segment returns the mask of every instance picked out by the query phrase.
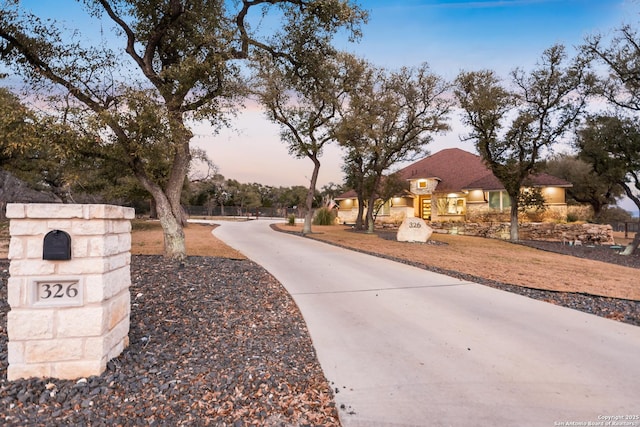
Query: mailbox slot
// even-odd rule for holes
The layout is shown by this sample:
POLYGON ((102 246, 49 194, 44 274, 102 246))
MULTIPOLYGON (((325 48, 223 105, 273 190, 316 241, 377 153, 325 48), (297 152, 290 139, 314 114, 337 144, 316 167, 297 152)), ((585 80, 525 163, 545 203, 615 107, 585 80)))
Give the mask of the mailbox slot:
POLYGON ((59 230, 53 230, 45 235, 43 243, 43 260, 71 260, 71 237, 65 231, 59 230))

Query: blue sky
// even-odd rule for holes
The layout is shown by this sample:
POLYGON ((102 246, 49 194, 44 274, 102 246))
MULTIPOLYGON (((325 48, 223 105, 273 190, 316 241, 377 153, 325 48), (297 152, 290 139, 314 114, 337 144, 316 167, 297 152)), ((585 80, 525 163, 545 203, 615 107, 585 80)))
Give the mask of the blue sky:
POLYGON ((454 77, 461 68, 468 69, 480 67, 490 68, 500 72, 508 72, 514 65, 530 66, 544 49, 556 43, 562 43, 569 47, 580 43, 585 35, 616 27, 631 10, 638 9, 637 3, 613 0, 425 0, 390 1, 375 0, 363 2, 372 14, 363 39, 359 45, 349 50, 364 54, 375 63, 387 66, 414 65, 427 60, 437 72, 446 77, 454 77))
MULTIPOLYGON (((358 44, 348 45, 344 39, 337 40, 338 46, 364 57, 377 65, 393 68, 417 65, 427 61, 435 73, 452 80, 461 70, 491 69, 505 76, 515 67, 531 68, 545 49, 557 43, 565 44, 571 54, 587 35, 598 33, 608 34, 623 23, 638 23, 640 0, 360 0, 361 5, 370 12, 370 21, 363 29, 364 36, 358 44)), ((234 128, 222 131, 214 137, 210 128, 201 124, 195 128, 194 144, 206 149, 225 177, 239 180, 278 186, 307 185, 312 168, 311 160, 290 157, 286 146, 279 141, 279 128, 267 121, 257 106, 250 104, 233 122, 234 128)), ((46 1, 38 0, 23 0, 23 4, 39 12, 51 11, 69 22, 69 26, 88 27, 89 23, 77 11, 77 2, 69 0, 46 1)), ((340 151, 335 147, 328 147, 322 159, 319 185, 342 181, 340 151)), ((451 121, 453 131, 438 137, 429 148, 432 152, 454 146, 474 152, 473 143, 460 141, 460 136, 466 133, 454 114, 451 121)), ((110 25, 101 29, 108 33, 110 25)))
MULTIPOLYGON (((417 65, 426 61, 435 72, 447 79, 452 79, 462 70, 492 69, 505 77, 514 67, 531 68, 546 48, 558 43, 564 44, 571 55, 587 35, 597 33, 608 34, 623 23, 637 23, 640 2, 636 0, 411 0, 398 1, 376 0, 362 2, 370 12, 370 21, 363 29, 364 35, 358 44, 352 45, 341 42, 338 46, 365 57, 375 64, 391 68, 417 65)), ((218 139, 212 141, 199 131, 197 143, 208 149, 223 175, 244 181, 255 181, 270 185, 307 185, 312 166, 309 159, 294 159, 288 156, 286 147, 278 141, 278 128, 266 122, 260 112, 249 107, 236 121, 237 127, 234 131, 223 131, 218 139)), ((431 152, 454 146, 474 152, 473 143, 460 141, 460 136, 466 133, 454 114, 451 122, 453 130, 445 135, 438 136, 429 148, 431 152)), ((342 181, 340 153, 336 147, 328 147, 323 156, 319 184, 342 181)))

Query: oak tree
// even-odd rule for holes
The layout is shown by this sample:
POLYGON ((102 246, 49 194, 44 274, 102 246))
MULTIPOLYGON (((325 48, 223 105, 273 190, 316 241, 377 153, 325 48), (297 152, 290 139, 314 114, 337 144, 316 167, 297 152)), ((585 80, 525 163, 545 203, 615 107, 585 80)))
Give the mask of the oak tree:
POLYGON ((510 240, 515 241, 519 240, 518 229, 519 195, 531 174, 535 173, 544 154, 574 126, 585 105, 585 94, 580 90, 585 77, 584 63, 578 61, 568 64, 564 48, 558 45, 545 50, 536 68, 529 72, 517 68, 511 74, 511 85, 506 84, 491 70, 463 72, 455 79, 455 95, 463 111, 463 122, 472 129, 466 139, 472 141, 487 166, 501 182, 510 198, 510 240))
MULTIPOLYGON (((634 119, 612 115, 596 115, 588 118, 585 124, 579 131, 576 141, 579 151, 579 157, 589 163, 593 167, 593 171, 608 181, 615 182, 623 189, 626 196, 633 201, 640 212, 640 127, 634 119)), ((640 246, 640 233, 636 233, 634 239, 621 254, 630 255, 640 246)))
POLYGON ((572 186, 566 189, 567 202, 572 203, 588 204, 592 208, 594 220, 598 222, 601 215, 608 205, 616 204, 616 199, 622 195, 623 190, 612 177, 597 174, 594 170, 592 165, 575 155, 563 154, 556 154, 544 162, 543 169, 547 173, 570 182, 572 186))
MULTIPOLYGON (((621 162, 616 164, 626 170, 623 187, 626 194, 640 209, 638 176, 639 169, 633 151, 639 152, 635 134, 634 124, 637 122, 640 111, 640 35, 632 25, 624 25, 615 32, 613 38, 609 41, 601 35, 590 36, 582 48, 585 58, 592 60, 606 67, 607 74, 599 79, 592 85, 598 95, 602 96, 615 108, 624 112, 618 115, 623 115, 628 117, 605 116, 590 122, 591 131, 599 131, 603 132, 608 128, 616 129, 624 133, 617 135, 608 135, 614 138, 615 142, 601 141, 600 158, 622 156, 621 162)), ((634 240, 625 250, 623 254, 628 255, 634 252, 640 244, 640 233, 636 233, 634 240)))
MULTIPOLYGON (((5 6, 0 17, 0 56, 37 90, 72 95, 88 121, 101 128, 99 144, 112 144, 120 147, 124 162, 144 188, 152 195, 164 233, 166 256, 182 260, 186 255, 183 227, 184 215, 181 204, 182 189, 191 159, 190 142, 192 136, 189 121, 206 119, 216 126, 221 125, 244 94, 240 61, 250 59, 254 51, 265 51, 274 56, 304 63, 306 50, 328 45, 336 31, 342 28, 355 30, 365 15, 348 0, 246 0, 238 1, 210 0, 86 0, 81 2, 88 20, 93 19, 96 27, 103 29, 111 24, 115 27, 109 39, 95 41, 78 31, 65 31, 63 25, 32 14, 20 6, 18 0, 5 0, 5 6), (158 179, 153 172, 155 161, 167 162, 169 170, 158 179), (265 28, 259 24, 270 18, 279 21, 279 26, 265 28), (116 46, 121 50, 115 51, 108 46, 116 46)), ((57 7, 74 7, 59 2, 57 7)))
POLYGON ((450 129, 446 121, 452 105, 451 99, 445 96, 448 84, 430 70, 427 64, 416 67, 405 67, 395 72, 377 67, 362 61, 357 73, 349 87, 348 101, 341 115, 341 123, 336 134, 345 152, 345 170, 358 196, 366 205, 366 220, 368 232, 374 232, 374 216, 376 209, 376 199, 382 190, 383 177, 390 172, 392 167, 400 162, 411 160, 426 153, 426 147, 436 133, 450 129))
POLYGON ((338 117, 337 113, 345 95, 341 84, 344 68, 340 66, 340 55, 326 50, 312 53, 314 58, 302 69, 295 64, 284 62, 277 58, 265 56, 256 64, 256 86, 255 93, 264 107, 270 120, 280 125, 280 137, 287 144, 290 154, 298 158, 307 158, 312 161, 313 167, 305 200, 305 215, 302 233, 307 234, 312 232, 313 204, 316 193, 316 186, 321 164, 320 160, 325 146, 334 140, 334 130, 338 117))

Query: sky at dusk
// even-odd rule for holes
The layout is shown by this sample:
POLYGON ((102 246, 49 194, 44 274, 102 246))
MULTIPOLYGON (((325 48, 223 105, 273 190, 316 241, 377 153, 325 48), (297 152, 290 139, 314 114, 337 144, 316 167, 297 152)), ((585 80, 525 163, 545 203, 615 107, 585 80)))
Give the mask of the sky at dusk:
MULTIPOLYGON (((341 48, 364 57, 374 64, 390 68, 419 65, 426 61, 434 72, 451 81, 462 70, 492 69, 505 77, 515 67, 532 68, 545 49, 555 44, 564 44, 571 56, 587 35, 597 33, 608 34, 623 23, 637 22, 640 2, 633 0, 409 0, 398 1, 377 0, 360 2, 370 13, 369 23, 363 28, 364 36, 356 45, 340 41, 336 44, 341 48)), ((267 121, 256 105, 249 105, 234 121, 235 129, 222 131, 217 137, 210 137, 204 127, 197 128, 195 143, 208 150, 223 175, 245 182, 258 182, 269 185, 307 185, 312 168, 310 159, 296 159, 288 155, 286 146, 279 141, 279 127, 267 121)), ((331 182, 342 183, 341 154, 336 146, 328 146, 321 160, 319 186, 331 182)), ((459 122, 457 114, 453 114, 450 122, 454 130, 444 135, 438 135, 429 147, 431 152, 450 147, 457 147, 474 152, 473 142, 462 142, 461 137, 467 133, 459 122)))
MULTIPOLYGON (((452 80, 462 70, 492 69, 504 77, 515 67, 531 69, 545 49, 555 44, 564 44, 571 56, 587 35, 598 33, 605 35, 625 23, 637 23, 640 10, 640 0, 359 0, 360 5, 370 13, 369 22, 363 28, 363 37, 358 43, 350 44, 342 37, 335 42, 338 47, 364 57, 374 64, 392 69, 404 66, 417 66, 426 61, 433 71, 448 80, 452 80)), ((289 155, 286 146, 280 142, 278 126, 269 122, 255 103, 247 102, 243 110, 232 122, 233 128, 214 133, 208 125, 195 124, 193 144, 206 150, 222 175, 243 182, 254 182, 276 186, 308 185, 313 165, 309 159, 297 159, 289 155)), ((323 154, 318 186, 332 182, 339 183, 343 181, 341 153, 337 147, 329 145, 323 154)), ((474 152, 473 143, 460 141, 466 132, 455 113, 451 117, 452 132, 437 136, 428 149, 432 152, 453 146, 474 152)), ((51 12, 51 6, 59 3, 36 0, 23 0, 23 5, 30 7, 36 12, 51 12)), ((76 15, 56 5, 59 16, 82 28, 84 22, 74 22, 76 15)))

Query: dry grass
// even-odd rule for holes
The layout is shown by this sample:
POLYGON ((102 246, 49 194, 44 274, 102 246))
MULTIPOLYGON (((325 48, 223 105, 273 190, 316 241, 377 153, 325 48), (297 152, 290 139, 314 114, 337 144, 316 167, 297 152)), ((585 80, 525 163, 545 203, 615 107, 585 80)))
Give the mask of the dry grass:
MULTIPOLYGON (((636 300, 640 300, 640 288, 637 284, 638 270, 605 263, 546 252, 502 241, 472 237, 436 234, 432 238, 448 245, 428 245, 385 240, 375 235, 353 232, 343 226, 314 226, 312 238, 359 250, 407 260, 443 269, 455 271, 506 283, 540 289, 583 293, 636 300)), ((188 256, 209 256, 241 259, 245 257, 213 236, 211 232, 215 226, 194 223, 185 228, 185 232, 188 256)), ((132 254, 163 254, 163 238, 159 222, 143 221, 134 221, 132 236, 132 254)), ((0 257, 6 258, 8 243, 7 226, 0 228, 0 257)), ((301 231, 301 226, 292 227, 284 224, 277 226, 286 231, 301 231)))
POLYGON ((9 221, 0 221, 0 258, 7 258, 10 238, 9 229, 9 221))
MULTIPOLYGON (((184 228, 187 251, 187 255, 194 256, 208 256, 238 259, 247 259, 244 255, 228 246, 215 237, 211 233, 215 226, 204 224, 193 223, 184 228)), ((132 244, 131 253, 134 255, 160 255, 164 253, 163 234, 159 221, 154 221, 134 220, 132 223, 132 244)), ((8 255, 9 239, 8 221, 0 222, 0 258, 6 259, 8 255)))
POLYGON ((616 244, 621 245, 628 245, 633 239, 636 233, 632 232, 628 233, 626 237, 624 232, 620 232, 614 231, 613 234, 616 244))
MULTIPOLYGON (((468 274, 506 283, 540 289, 567 292, 577 292, 626 299, 640 300, 640 288, 637 284, 638 270, 621 266, 542 251, 498 240, 475 237, 434 234, 432 238, 448 245, 431 245, 415 243, 405 243, 383 239, 375 235, 354 232, 343 226, 314 226, 312 238, 367 252, 377 253, 439 268, 468 274)), ((284 230, 301 230, 301 226, 293 227, 284 225, 277 226, 284 230)))
MULTIPOLYGON (((244 255, 228 246, 214 236, 213 237, 212 231, 216 226, 206 224, 192 223, 184 228, 187 253, 190 256, 208 256, 238 259, 247 259, 244 255)), ((131 253, 134 255, 162 255, 164 250, 162 230, 159 221, 145 221, 135 220, 132 226, 132 244, 131 253)))

